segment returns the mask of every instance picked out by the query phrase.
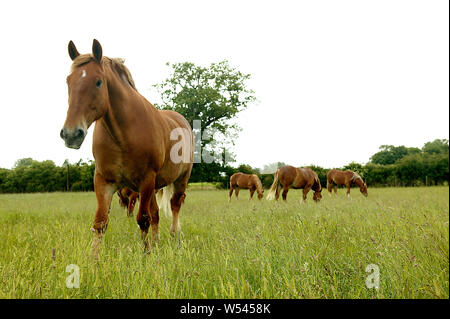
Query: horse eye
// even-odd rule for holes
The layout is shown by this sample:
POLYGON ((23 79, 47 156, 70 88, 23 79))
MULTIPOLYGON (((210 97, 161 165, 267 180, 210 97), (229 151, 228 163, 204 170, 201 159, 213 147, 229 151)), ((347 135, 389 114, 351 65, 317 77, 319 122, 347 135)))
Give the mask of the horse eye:
POLYGON ((96 87, 99 88, 101 87, 102 83, 102 81, 101 80, 97 80, 96 83, 96 87))

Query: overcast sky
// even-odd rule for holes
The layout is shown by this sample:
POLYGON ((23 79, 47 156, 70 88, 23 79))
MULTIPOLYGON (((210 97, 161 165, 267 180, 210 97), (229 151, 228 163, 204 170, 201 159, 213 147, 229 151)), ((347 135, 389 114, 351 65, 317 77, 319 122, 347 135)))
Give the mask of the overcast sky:
POLYGON ((67 89, 65 81, 71 62, 66 50, 69 39, 74 41, 80 53, 90 53, 93 38, 99 39, 105 56, 124 58, 140 92, 151 102, 159 101, 153 85, 165 79, 170 73, 165 63, 190 61, 204 66, 227 59, 232 66, 253 76, 247 85, 255 91, 258 101, 240 114, 238 121, 243 130, 234 147, 238 162, 260 167, 267 163, 281 161, 295 166, 314 164, 326 167, 340 167, 352 161, 366 163, 382 144, 389 144, 422 147, 425 142, 449 136, 449 4, 447 0, 407 1, 219 1, 3 1, 0 6, 0 167, 11 168, 17 159, 27 157, 39 160, 51 159, 59 166, 67 158, 72 162, 82 159, 92 159, 92 126, 80 150, 67 149, 59 136, 67 111, 67 89))

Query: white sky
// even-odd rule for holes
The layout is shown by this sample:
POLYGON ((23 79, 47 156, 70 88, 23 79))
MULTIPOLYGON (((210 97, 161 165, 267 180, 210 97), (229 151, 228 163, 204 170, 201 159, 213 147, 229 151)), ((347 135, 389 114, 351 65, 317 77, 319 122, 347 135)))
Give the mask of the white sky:
POLYGON ((92 159, 91 147, 93 126, 80 150, 67 149, 59 136, 67 110, 67 89, 65 81, 71 62, 66 50, 69 39, 74 41, 80 53, 90 53, 93 38, 99 39, 105 56, 124 58, 135 80, 138 90, 151 102, 158 101, 157 91, 151 86, 165 79, 170 73, 165 63, 190 61, 204 66, 226 59, 241 72, 253 74, 248 86, 254 89, 259 102, 240 114, 238 121, 243 129, 234 149, 238 162, 260 167, 271 162, 282 161, 296 166, 313 164, 329 167, 341 166, 353 161, 365 163, 381 144, 401 145, 422 147, 425 142, 449 136, 449 4, 447 0, 422 1, 234 1, 129 1, 3 1, 0 5, 0 167, 10 168, 18 158, 29 157, 39 160, 51 159, 60 166, 67 157, 71 162, 81 159, 92 159))

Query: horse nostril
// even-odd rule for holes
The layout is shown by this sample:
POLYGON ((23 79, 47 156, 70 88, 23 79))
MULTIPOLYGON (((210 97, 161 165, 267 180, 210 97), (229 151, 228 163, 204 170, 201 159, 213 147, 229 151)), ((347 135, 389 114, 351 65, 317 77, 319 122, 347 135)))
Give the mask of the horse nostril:
POLYGON ((78 138, 83 137, 84 137, 84 131, 81 129, 77 129, 75 136, 78 138))
POLYGON ((65 134, 64 129, 61 129, 60 133, 60 137, 63 139, 65 139, 65 134))

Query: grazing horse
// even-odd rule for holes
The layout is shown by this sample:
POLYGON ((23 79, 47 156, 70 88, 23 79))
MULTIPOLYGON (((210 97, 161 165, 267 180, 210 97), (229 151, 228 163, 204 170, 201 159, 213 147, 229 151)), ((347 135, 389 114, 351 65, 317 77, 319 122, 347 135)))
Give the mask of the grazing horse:
POLYGON ((281 186, 283 187, 282 197, 285 202, 290 187, 297 189, 303 189, 303 196, 301 202, 306 201, 307 194, 312 188, 314 191, 313 200, 317 203, 322 197, 321 193, 322 189, 318 175, 309 168, 298 168, 291 166, 283 166, 276 171, 274 175, 274 180, 267 196, 267 200, 271 200, 275 199, 278 200, 281 186))
POLYGON ((127 216, 133 216, 134 207, 136 202, 139 197, 138 193, 133 191, 129 188, 127 187, 123 187, 125 188, 122 188, 117 191, 117 195, 119 196, 119 203, 122 207, 127 208, 127 216))
POLYGON ((327 173, 327 189, 331 198, 333 186, 335 194, 337 194, 337 187, 333 185, 333 183, 337 185, 345 185, 347 189, 347 197, 351 196, 350 195, 350 190, 351 186, 356 184, 360 188, 360 192, 367 197, 368 195, 367 188, 367 184, 364 182, 359 174, 350 170, 344 171, 333 169, 327 173))
POLYGON ((229 201, 231 201, 233 190, 235 190, 236 199, 238 199, 239 189, 250 189, 250 196, 249 200, 251 200, 256 189, 258 195, 258 199, 262 199, 264 190, 263 192, 262 184, 259 178, 256 174, 248 174, 237 172, 230 177, 230 184, 229 201))
POLYGON ((72 61, 71 71, 67 78, 69 100, 67 116, 60 135, 65 142, 66 147, 79 149, 91 124, 95 122, 92 150, 95 161, 94 188, 97 200, 97 208, 92 228, 93 238, 91 254, 98 258, 103 236, 108 226, 108 215, 113 194, 122 187, 127 187, 140 194, 137 222, 140 228, 142 241, 146 250, 150 250, 148 234, 151 225, 153 243, 159 240, 159 209, 154 192, 165 187, 163 200, 169 201, 172 214, 171 234, 174 235, 180 231, 179 220, 179 211, 185 197, 185 190, 190 177, 193 164, 193 151, 194 145, 192 129, 186 119, 177 112, 166 110, 158 110, 137 91, 133 78, 121 59, 103 56, 101 44, 95 39, 92 46, 92 54, 79 54, 73 42, 69 41, 68 50, 72 61))

